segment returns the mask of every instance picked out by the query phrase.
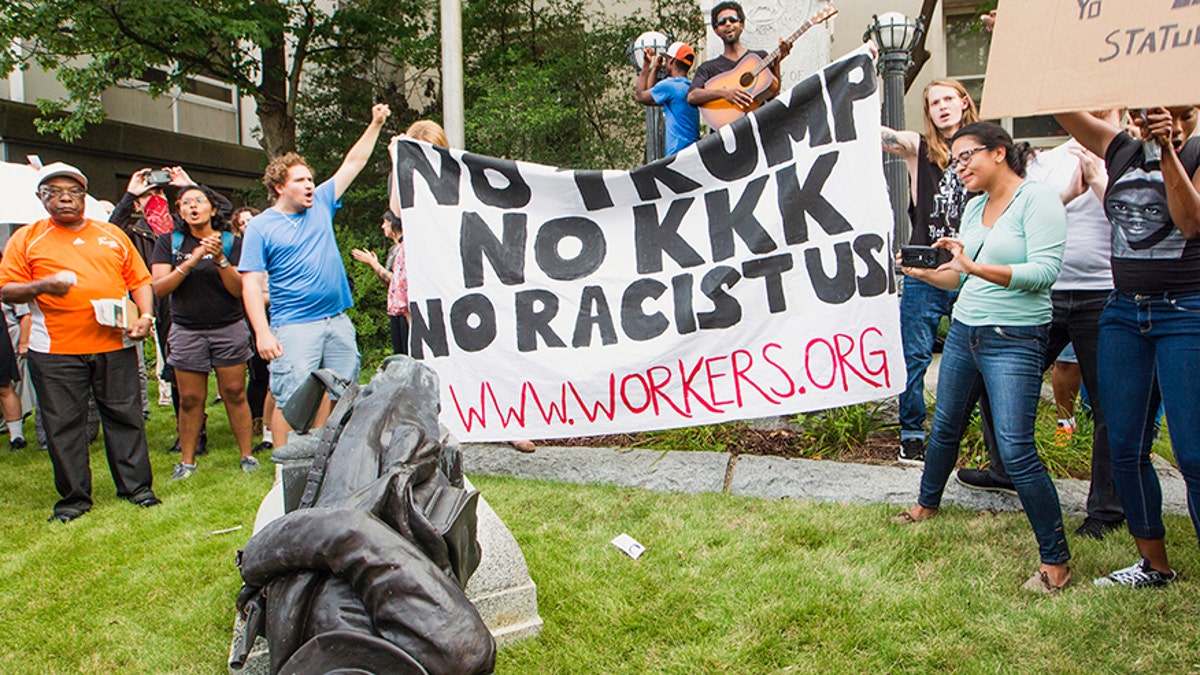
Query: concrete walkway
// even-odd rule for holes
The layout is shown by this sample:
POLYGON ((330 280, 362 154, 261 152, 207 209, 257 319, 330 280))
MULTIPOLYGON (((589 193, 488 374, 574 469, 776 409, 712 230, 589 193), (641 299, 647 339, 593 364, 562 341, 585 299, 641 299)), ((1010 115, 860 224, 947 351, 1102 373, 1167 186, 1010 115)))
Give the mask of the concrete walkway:
MULTIPOLYGON (((464 471, 474 475, 496 475, 553 480, 581 484, 608 484, 671 493, 725 492, 742 496, 776 499, 784 498, 859 504, 885 503, 908 507, 916 502, 921 468, 897 465, 885 466, 745 455, 735 457, 727 453, 638 450, 540 446, 534 454, 521 454, 506 444, 464 444, 464 471)), ((951 479, 942 503, 979 511, 1017 511, 1021 509, 1017 496, 967 489, 951 479)), ((1159 458, 1156 463, 1162 484, 1164 513, 1186 515, 1186 489, 1178 471, 1159 458)), ((1089 482, 1068 479, 1055 481, 1065 516, 1084 516, 1089 482)))

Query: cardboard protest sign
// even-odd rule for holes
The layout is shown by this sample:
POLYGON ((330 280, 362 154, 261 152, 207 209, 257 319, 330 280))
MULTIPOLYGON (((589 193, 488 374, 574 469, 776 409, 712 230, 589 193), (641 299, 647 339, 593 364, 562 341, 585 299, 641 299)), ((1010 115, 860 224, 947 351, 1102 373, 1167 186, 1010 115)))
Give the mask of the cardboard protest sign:
POLYGON ((885 397, 904 389, 905 372, 889 243, 892 219, 880 162, 879 99, 872 60, 860 51, 830 65, 766 106, 672 157, 628 171, 576 171, 503 160, 402 140, 393 145, 394 175, 406 238, 413 355, 432 365, 441 380, 442 422, 458 436, 472 441, 548 438, 669 428, 835 407, 885 397))
POLYGON ((1182 106, 1200 102, 1200 70, 1194 65, 1200 53, 1200 3, 1196 0, 1000 0, 982 97, 982 117, 993 118, 1120 107, 1182 106))

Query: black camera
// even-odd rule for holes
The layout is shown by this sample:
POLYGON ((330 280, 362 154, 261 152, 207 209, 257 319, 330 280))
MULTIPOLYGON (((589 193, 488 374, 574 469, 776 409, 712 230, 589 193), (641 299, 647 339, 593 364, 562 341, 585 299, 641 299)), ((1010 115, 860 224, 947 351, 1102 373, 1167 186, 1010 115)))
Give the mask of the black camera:
POLYGON ((169 172, 165 170, 151 170, 146 172, 145 181, 152 186, 165 186, 170 184, 171 180, 169 172))
POLYGON ((936 248, 928 246, 901 246, 901 266, 906 267, 935 269, 952 260, 953 256, 949 250, 942 248, 936 248))

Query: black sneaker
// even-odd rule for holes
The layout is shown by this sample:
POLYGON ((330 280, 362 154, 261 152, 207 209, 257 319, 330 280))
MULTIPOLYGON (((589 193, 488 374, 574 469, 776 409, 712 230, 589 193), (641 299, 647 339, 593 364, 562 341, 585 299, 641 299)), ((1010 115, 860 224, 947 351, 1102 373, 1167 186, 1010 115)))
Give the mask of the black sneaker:
POLYGON ((918 466, 923 466, 925 457, 925 444, 922 439, 914 438, 902 440, 897 460, 899 463, 918 466))
POLYGON ((1123 524, 1123 520, 1110 521, 1088 516, 1074 533, 1076 536, 1080 536, 1092 538, 1098 540, 1102 540, 1107 533, 1120 528, 1123 524))
POLYGON ((1013 495, 1017 495, 1014 484, 1010 481, 1001 481, 988 471, 984 470, 962 469, 956 472, 956 481, 961 485, 970 489, 997 492, 1013 495))
POLYGON ((16 452, 23 449, 27 448, 27 442, 25 438, 19 437, 20 438, 15 438, 10 441, 8 449, 11 452, 16 452))
POLYGON ((1163 573, 1150 567, 1148 559, 1142 558, 1139 562, 1127 568, 1115 571, 1107 576, 1098 578, 1093 581, 1094 586, 1102 587, 1123 585, 1135 588, 1164 587, 1172 583, 1178 578, 1176 572, 1163 573))
POLYGON ((55 511, 47 521, 53 523, 68 523, 82 516, 85 512, 73 510, 66 510, 62 511, 55 511))
POLYGON ((146 489, 131 497, 129 501, 135 505, 142 508, 151 508, 159 505, 162 503, 150 489, 146 489))

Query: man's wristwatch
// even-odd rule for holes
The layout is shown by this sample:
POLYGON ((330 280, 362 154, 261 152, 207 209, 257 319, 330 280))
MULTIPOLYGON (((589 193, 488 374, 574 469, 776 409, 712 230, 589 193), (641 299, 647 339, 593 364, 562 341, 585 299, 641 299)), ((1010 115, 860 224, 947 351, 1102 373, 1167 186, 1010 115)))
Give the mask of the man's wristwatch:
POLYGON ((222 258, 221 260, 217 261, 217 265, 220 269, 224 269, 230 267, 230 263, 227 258, 222 258))

